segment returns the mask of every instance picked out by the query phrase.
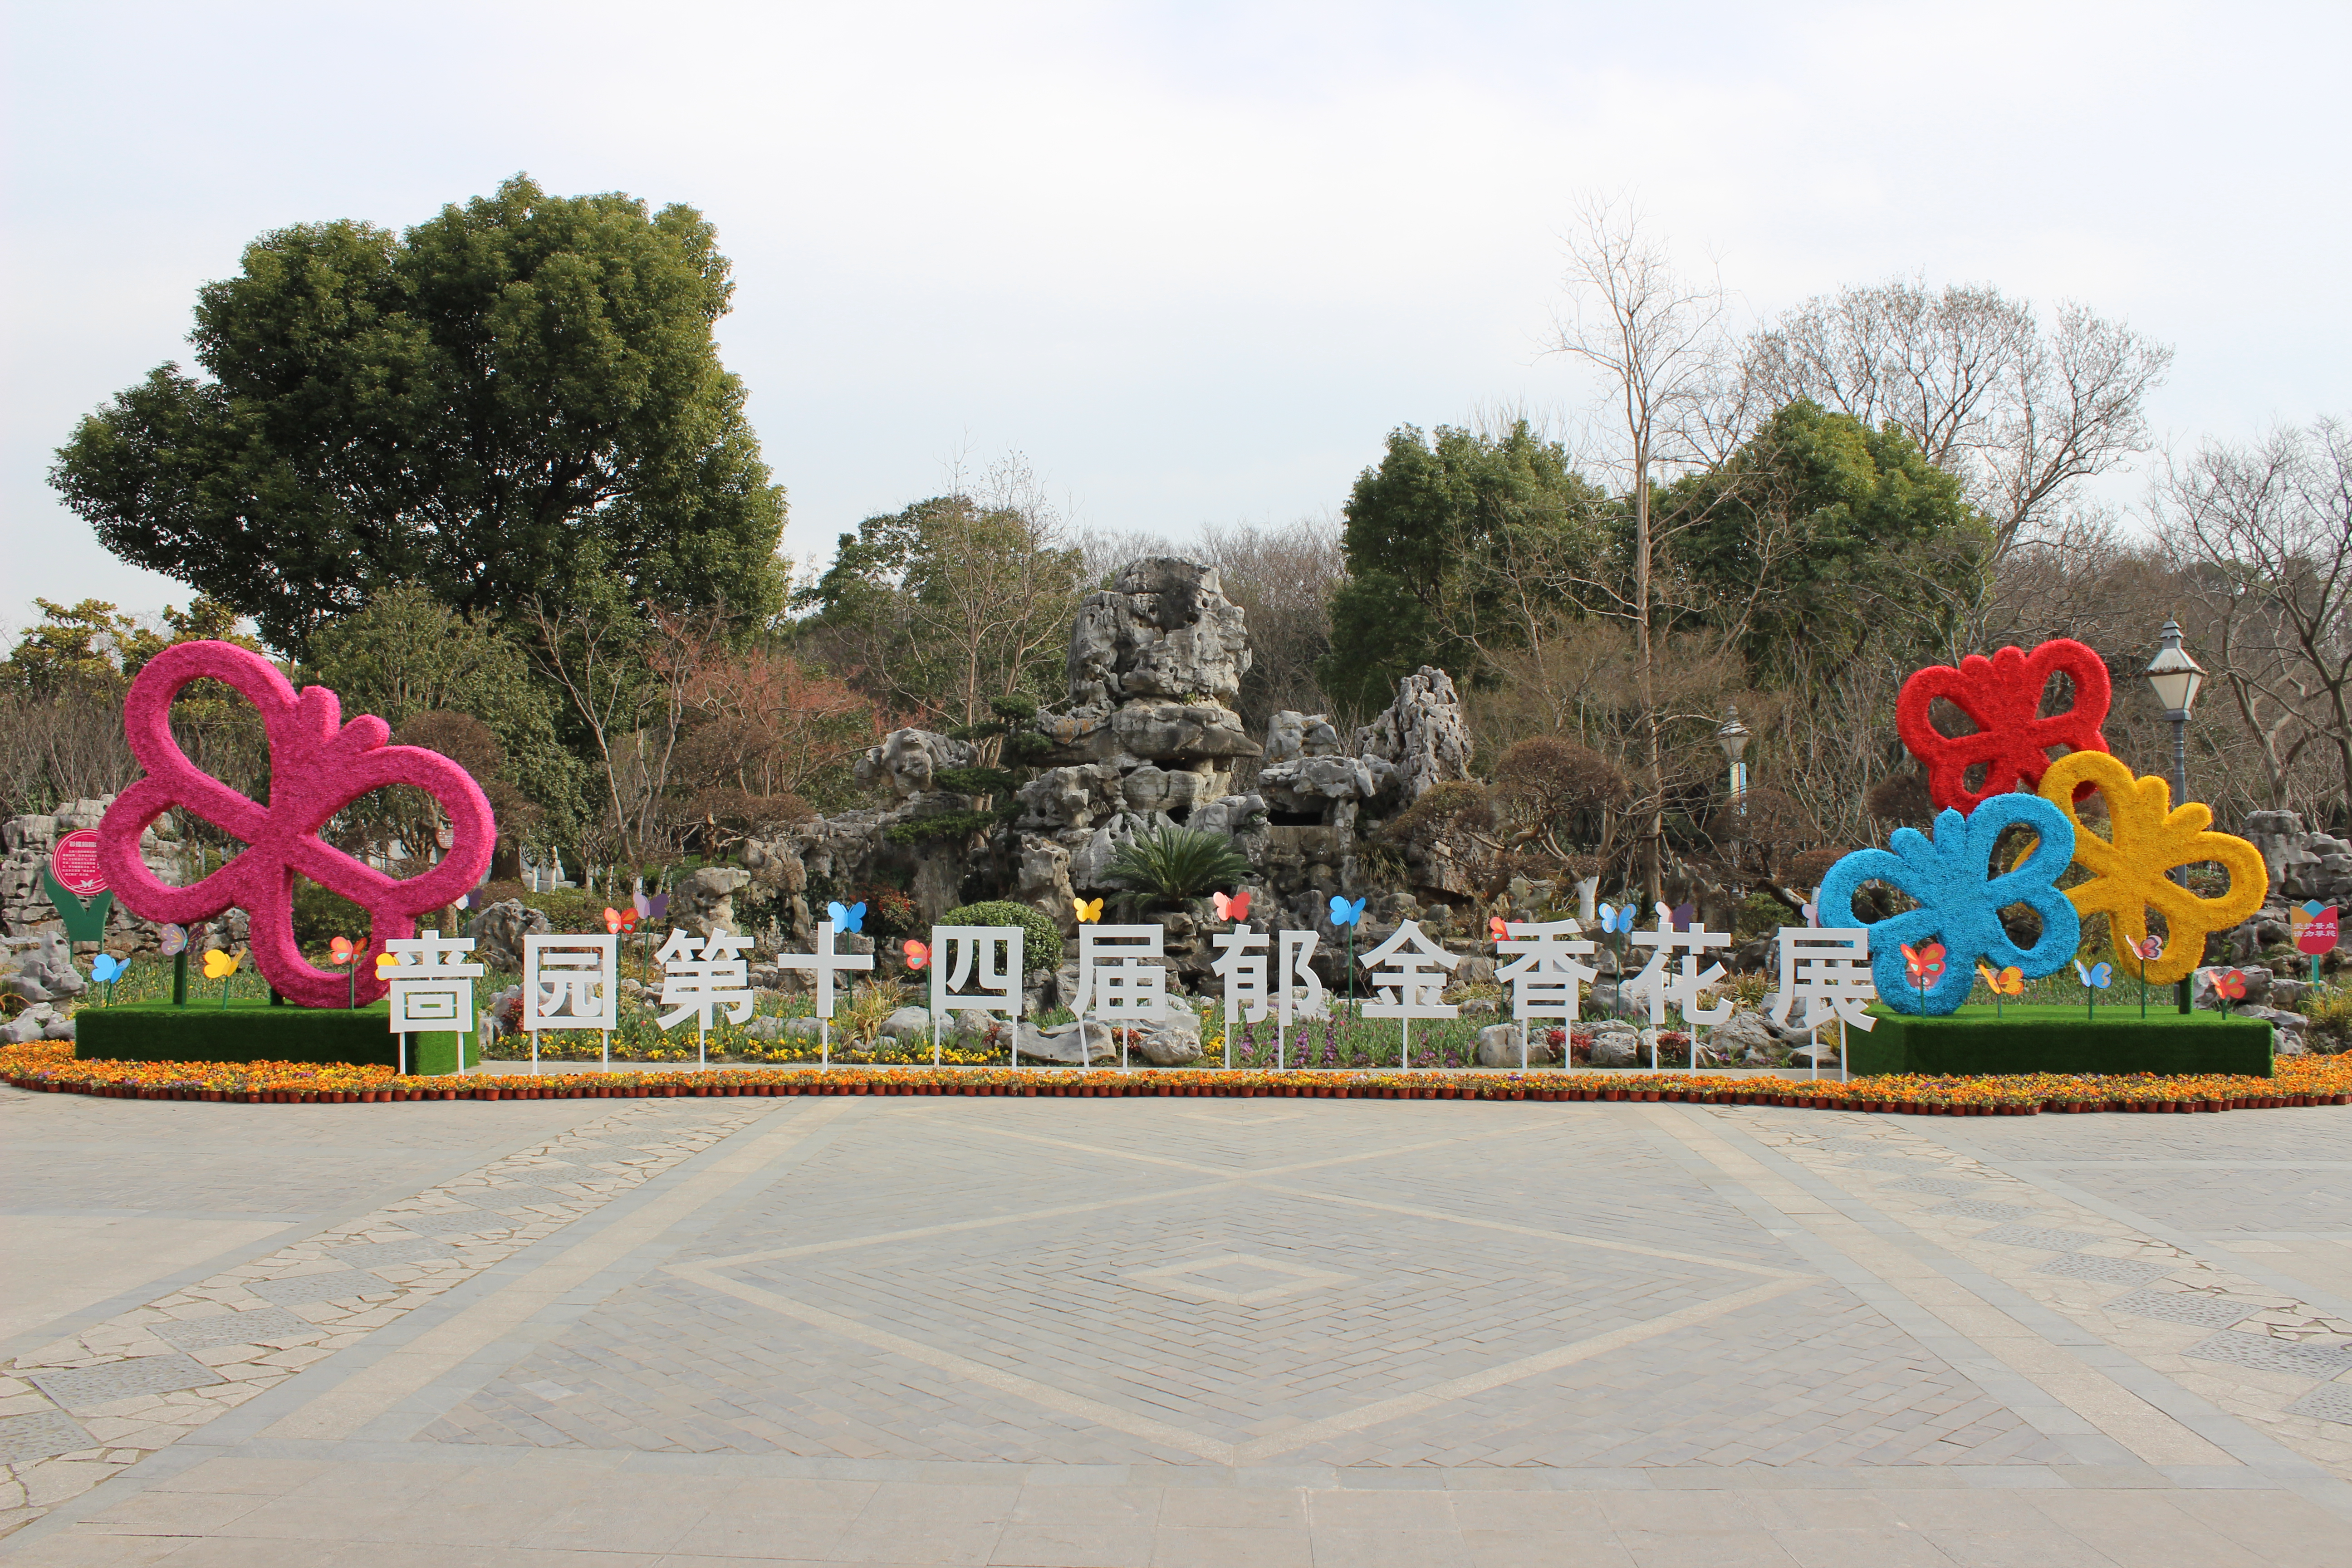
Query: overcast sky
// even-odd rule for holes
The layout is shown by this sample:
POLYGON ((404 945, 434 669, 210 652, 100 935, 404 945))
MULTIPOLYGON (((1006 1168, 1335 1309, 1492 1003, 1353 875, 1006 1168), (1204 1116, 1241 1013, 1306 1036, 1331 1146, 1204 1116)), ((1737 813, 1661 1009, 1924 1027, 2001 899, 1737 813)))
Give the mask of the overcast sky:
POLYGON ((184 585, 115 562, 46 486, 45 470, 76 419, 185 347, 194 294, 268 228, 345 216, 402 228, 523 170, 561 195, 608 190, 701 208, 734 261, 739 291, 719 333, 791 510, 785 552, 806 561, 862 517, 937 492, 951 461, 1021 451, 1081 526, 1167 533, 1332 513, 1394 425, 1457 422, 1512 403, 1573 420, 1595 389, 1541 345, 1559 295, 1561 235, 1580 191, 1632 191, 1690 267, 1714 267, 1755 315, 1892 273, 1992 284, 2045 305, 2078 298, 2179 349, 2157 424, 2179 447, 2352 408, 2343 85, 2352 9, 2329 5, 451 5, 11 4, 6 47, 5 361, 0 378, 0 622, 22 626, 34 598, 107 597, 142 614, 188 598, 184 585))

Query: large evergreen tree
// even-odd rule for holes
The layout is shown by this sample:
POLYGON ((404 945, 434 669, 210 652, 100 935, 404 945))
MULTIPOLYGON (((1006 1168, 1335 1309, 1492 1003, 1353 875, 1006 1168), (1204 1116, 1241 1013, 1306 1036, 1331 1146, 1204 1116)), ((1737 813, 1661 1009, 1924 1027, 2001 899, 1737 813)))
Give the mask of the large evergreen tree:
POLYGON ((681 605, 725 601, 755 614, 781 607, 782 574, 775 554, 785 510, 744 416, 744 386, 720 365, 711 331, 730 305, 730 268, 709 222, 681 205, 658 211, 620 194, 556 199, 519 175, 491 196, 452 206, 402 236, 351 220, 301 226, 264 235, 246 250, 241 275, 201 289, 193 339, 202 378, 166 363, 83 422, 59 453, 51 480, 111 551, 254 617, 271 645, 299 656, 316 626, 394 583, 419 583, 453 609, 496 617, 561 584, 583 536, 599 539, 637 597, 681 605))

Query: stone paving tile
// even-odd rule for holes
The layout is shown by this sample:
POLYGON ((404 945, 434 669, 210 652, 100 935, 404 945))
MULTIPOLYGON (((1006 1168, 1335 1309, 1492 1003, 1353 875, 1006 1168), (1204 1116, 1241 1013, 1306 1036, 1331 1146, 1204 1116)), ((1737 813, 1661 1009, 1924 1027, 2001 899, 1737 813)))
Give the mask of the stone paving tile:
POLYGON ((321 1326, 278 1306, 151 1323, 149 1331, 166 1342, 186 1350, 256 1344, 311 1337, 325 1331, 321 1326))
POLYGON ((2167 1277, 2172 1270, 2167 1264, 2122 1259, 2068 1251, 2034 1266, 2034 1273, 2063 1278, 2114 1283, 2144 1285, 2167 1277))
POLYGON ((2185 1352, 2189 1357, 2298 1375, 2330 1378, 2352 1366, 2352 1345, 2305 1343, 2282 1340, 2266 1335, 2223 1331, 2196 1343, 2185 1352))
POLYGON ((87 1429, 60 1410, 42 1410, 0 1417, 0 1464, 15 1466, 97 1447, 87 1429))
POLYGON ((215 1370, 184 1352, 134 1358, 86 1366, 26 1373, 26 1380, 68 1411, 113 1403, 142 1394, 162 1394, 194 1389, 225 1381, 215 1370))
POLYGON ((2105 1303, 2108 1313, 2153 1318, 2213 1329, 2231 1328, 2255 1310, 2255 1303, 2233 1300, 2202 1292, 2166 1291, 2143 1289, 2105 1303))

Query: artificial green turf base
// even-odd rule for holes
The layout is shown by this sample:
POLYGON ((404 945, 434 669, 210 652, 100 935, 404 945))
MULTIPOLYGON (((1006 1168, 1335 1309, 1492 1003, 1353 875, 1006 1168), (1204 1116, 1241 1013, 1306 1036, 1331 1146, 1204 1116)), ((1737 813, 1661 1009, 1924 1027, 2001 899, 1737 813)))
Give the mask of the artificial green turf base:
POLYGON ((1897 1074, 1964 1075, 2034 1073, 2273 1075, 2272 1026, 2267 1020, 2202 1012, 2179 1014, 2168 991, 2158 1003, 2154 996, 2144 1019, 2136 1003, 2086 1009, 2055 1005, 2006 1005, 1998 1016, 1991 1005, 1969 1005, 1944 1017, 1910 1016, 1876 1005, 1868 1009, 1878 1024, 1869 1034, 1849 1028, 1845 1036, 1848 1069, 1854 1075, 1897 1074))
MULTIPOLYGON (((386 1003, 352 1010, 273 1005, 265 998, 231 998, 225 1009, 217 1000, 180 1006, 163 1001, 88 1005, 76 1014, 75 1057, 86 1060, 349 1063, 395 1067, 398 1037, 389 1032, 386 1003)), ((457 1070, 460 1036, 446 1033, 409 1035, 410 1072, 445 1073, 457 1070)), ((469 1063, 478 1058, 475 1037, 463 1037, 469 1063)))

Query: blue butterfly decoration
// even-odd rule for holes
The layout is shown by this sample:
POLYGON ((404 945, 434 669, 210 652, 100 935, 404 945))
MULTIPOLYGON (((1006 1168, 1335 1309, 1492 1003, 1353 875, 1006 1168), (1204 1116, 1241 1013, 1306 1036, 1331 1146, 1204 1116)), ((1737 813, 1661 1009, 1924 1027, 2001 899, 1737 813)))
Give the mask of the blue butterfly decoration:
POLYGON ((866 905, 863 901, 846 907, 836 900, 827 904, 828 915, 837 932, 849 933, 860 933, 866 905))
POLYGON ((1633 931, 1635 910, 1631 904, 1621 908, 1603 902, 1597 907, 1602 931, 1611 933, 1624 933, 1633 931))
POLYGON ((1341 896, 1332 896, 1329 900, 1329 915, 1334 927, 1345 927, 1359 924, 1366 908, 1366 900, 1360 899, 1350 901, 1341 896))
POLYGON ((128 968, 128 959, 119 958, 110 954, 101 953, 93 958, 91 964, 91 973, 94 981, 100 984, 111 984, 118 980, 128 968))
POLYGON ((2087 987, 2105 989, 2110 987, 2112 977, 2112 965, 2104 962, 2087 969, 2078 958, 2074 963, 2083 984, 2087 987))

